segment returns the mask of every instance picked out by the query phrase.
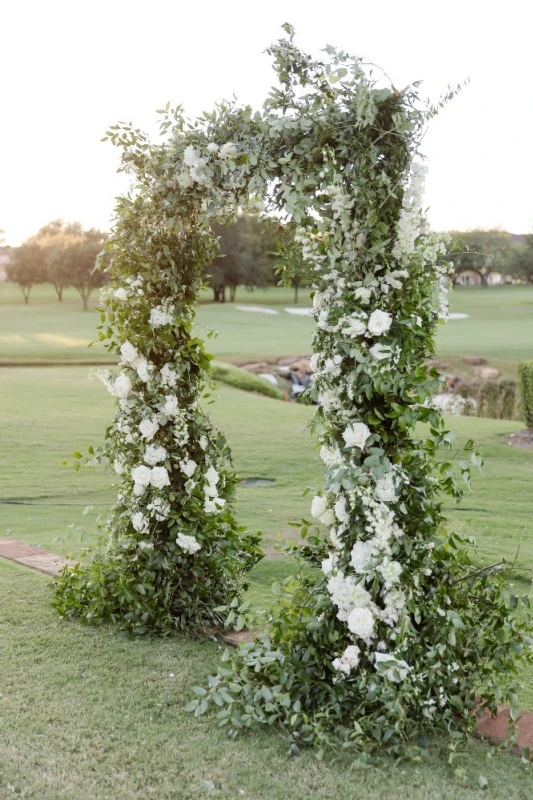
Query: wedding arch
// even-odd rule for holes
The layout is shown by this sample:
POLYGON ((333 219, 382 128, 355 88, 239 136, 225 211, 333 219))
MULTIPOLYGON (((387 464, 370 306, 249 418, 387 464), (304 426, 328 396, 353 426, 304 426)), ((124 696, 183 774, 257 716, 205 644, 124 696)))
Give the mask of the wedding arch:
MULTIPOLYGON (((121 481, 116 505, 107 522, 108 545, 85 563, 62 574, 55 602, 61 613, 91 622, 113 621, 135 633, 196 628, 221 621, 221 606, 240 595, 247 572, 260 556, 258 537, 238 527, 232 506, 236 480, 226 440, 203 411, 200 400, 209 380, 209 356, 191 328, 203 270, 218 248, 210 224, 232 222, 241 209, 258 209, 293 221, 304 276, 314 285, 313 381, 307 396, 318 403, 316 420, 325 470, 325 490, 312 500, 311 513, 323 534, 304 519, 302 555, 310 568, 291 583, 264 636, 241 650, 189 707, 199 715, 215 702, 221 724, 232 729, 280 725, 297 744, 406 747, 428 728, 450 731, 470 726, 476 697, 490 707, 515 697, 516 659, 531 648, 524 617, 515 617, 494 570, 475 569, 460 537, 446 530, 439 494, 461 495, 450 459, 436 460, 439 448, 452 447, 452 437, 430 399, 439 386, 438 373, 423 366, 433 352, 436 327, 447 317, 447 268, 440 238, 426 231, 421 201, 424 167, 418 149, 426 122, 438 111, 421 103, 416 85, 398 91, 359 59, 329 47, 319 62, 295 48, 291 26, 284 26, 288 35, 269 49, 279 81, 260 111, 223 103, 191 124, 179 108, 163 110, 159 145, 128 124, 115 125, 108 136, 122 149, 122 169, 133 177, 132 191, 118 202, 114 230, 105 250, 112 284, 102 292, 100 340, 121 357, 119 374, 102 376, 119 405, 103 449, 90 457, 113 466, 121 481)), ((460 473, 467 483, 480 458, 468 441, 460 473)))

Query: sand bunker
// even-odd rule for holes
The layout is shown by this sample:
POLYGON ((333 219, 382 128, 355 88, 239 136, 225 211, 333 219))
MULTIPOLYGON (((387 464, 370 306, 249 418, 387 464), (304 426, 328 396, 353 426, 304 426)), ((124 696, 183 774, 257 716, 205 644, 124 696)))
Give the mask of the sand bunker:
POLYGON ((258 305, 235 305, 234 308, 241 311, 246 311, 251 312, 268 314, 273 315, 278 315, 279 312, 264 306, 258 305))

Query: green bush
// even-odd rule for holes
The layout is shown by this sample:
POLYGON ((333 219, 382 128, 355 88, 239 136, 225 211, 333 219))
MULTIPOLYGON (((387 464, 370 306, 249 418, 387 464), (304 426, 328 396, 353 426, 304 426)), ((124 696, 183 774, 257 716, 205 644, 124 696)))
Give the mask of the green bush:
POLYGON ((473 381, 461 383, 455 392, 462 397, 474 399, 476 404, 472 410, 465 409, 462 414, 497 419, 520 419, 520 401, 517 381, 503 379, 499 382, 491 381, 473 381))
POLYGON ((211 367, 212 376, 215 381, 226 384, 245 391, 259 393, 280 400, 284 400, 284 393, 267 380, 240 368, 221 362, 213 361, 211 367))
POLYGON ((527 361, 519 363, 519 383, 523 412, 527 427, 533 427, 533 361, 527 361))

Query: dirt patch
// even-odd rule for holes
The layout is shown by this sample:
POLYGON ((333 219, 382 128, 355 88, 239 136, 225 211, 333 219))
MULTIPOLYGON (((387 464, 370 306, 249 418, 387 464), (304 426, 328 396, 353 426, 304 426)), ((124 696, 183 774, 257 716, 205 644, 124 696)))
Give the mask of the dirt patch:
POLYGON ((503 442, 511 446, 512 446, 524 449, 533 450, 533 428, 525 428, 525 429, 518 431, 503 438, 503 442))

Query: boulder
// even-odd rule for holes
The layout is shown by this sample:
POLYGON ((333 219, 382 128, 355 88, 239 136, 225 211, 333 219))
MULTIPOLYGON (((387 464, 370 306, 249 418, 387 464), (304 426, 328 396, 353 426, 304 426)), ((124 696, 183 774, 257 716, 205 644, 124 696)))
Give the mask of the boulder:
POLYGON ((463 360, 465 364, 472 366, 483 365, 487 363, 487 359, 483 357, 473 356, 464 356, 463 360))
POLYGON ((478 366, 474 368, 475 374, 479 377, 483 379, 493 379, 499 377, 499 372, 496 368, 487 366, 478 366))

